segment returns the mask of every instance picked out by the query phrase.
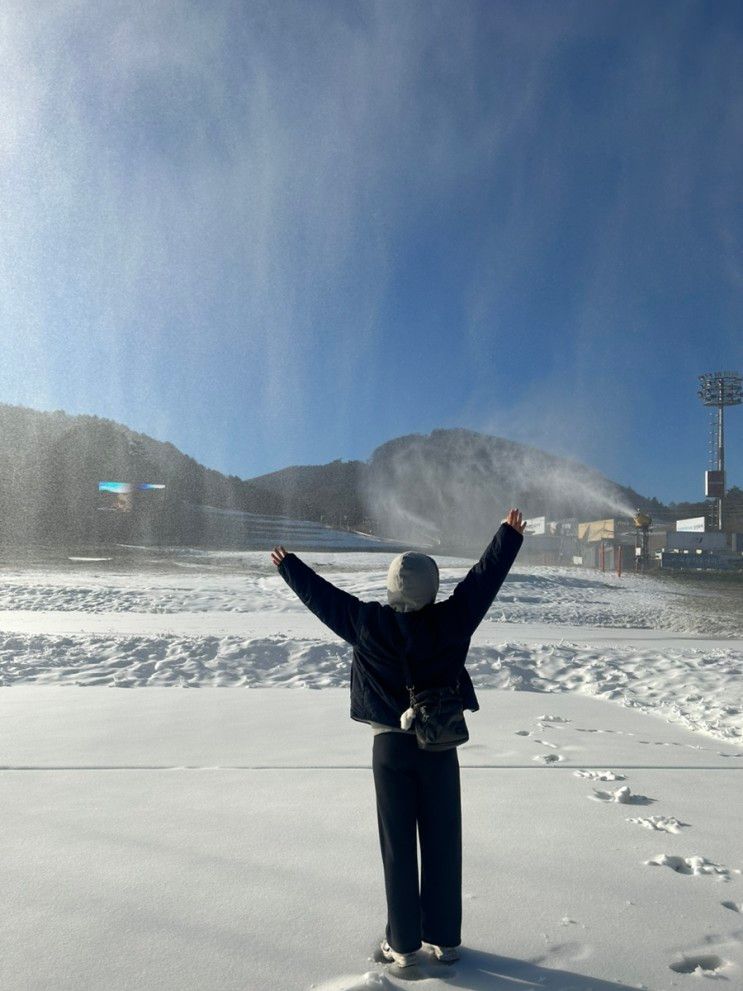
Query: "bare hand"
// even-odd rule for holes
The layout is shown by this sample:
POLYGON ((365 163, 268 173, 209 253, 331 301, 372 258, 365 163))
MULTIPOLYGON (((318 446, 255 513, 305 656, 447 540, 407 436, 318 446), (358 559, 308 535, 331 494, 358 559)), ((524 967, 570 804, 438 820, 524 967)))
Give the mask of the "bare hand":
POLYGON ((527 524, 527 522, 522 519, 521 511, 513 507, 509 512, 507 516, 502 522, 507 523, 523 535, 527 524))
POLYGON ((280 545, 275 547, 271 553, 271 558, 274 565, 278 567, 281 562, 286 557, 287 553, 283 546, 280 545))

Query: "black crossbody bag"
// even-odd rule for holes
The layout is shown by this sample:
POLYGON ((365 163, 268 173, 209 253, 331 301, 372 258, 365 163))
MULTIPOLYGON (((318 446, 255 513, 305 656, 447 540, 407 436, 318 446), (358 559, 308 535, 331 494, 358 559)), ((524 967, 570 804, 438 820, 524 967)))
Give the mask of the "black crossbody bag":
POLYGON ((407 729, 414 720, 418 748, 435 751, 454 748, 468 741, 469 735, 464 716, 462 700, 459 691, 459 678, 453 688, 448 686, 428 689, 416 692, 408 659, 403 657, 406 685, 410 698, 410 707, 401 717, 401 727, 407 729))

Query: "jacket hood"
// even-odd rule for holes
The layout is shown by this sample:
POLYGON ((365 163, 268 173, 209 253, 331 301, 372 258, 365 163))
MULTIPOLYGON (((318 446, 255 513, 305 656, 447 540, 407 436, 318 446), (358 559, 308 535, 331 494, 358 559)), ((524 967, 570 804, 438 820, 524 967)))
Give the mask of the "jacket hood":
POLYGON ((418 610, 435 601, 439 586, 439 569, 434 559, 420 552, 406 551, 394 558, 389 567, 387 582, 387 593, 389 605, 398 612, 409 612, 418 610))

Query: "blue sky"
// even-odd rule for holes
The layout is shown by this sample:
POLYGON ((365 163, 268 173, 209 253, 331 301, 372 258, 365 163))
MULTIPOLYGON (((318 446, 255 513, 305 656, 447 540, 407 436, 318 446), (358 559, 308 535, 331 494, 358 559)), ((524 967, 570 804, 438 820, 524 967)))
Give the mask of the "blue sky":
MULTIPOLYGON (((403 434, 461 425, 586 461, 621 483, 665 501, 702 498, 709 416, 696 397, 697 374, 721 368, 743 372, 743 218, 739 171, 743 155, 743 5, 737 2, 393 2, 159 2, 4 4, 0 17, 0 197, 0 314, 3 338, 0 401, 109 417, 174 445, 209 466, 244 478, 290 465, 368 457, 376 445, 403 434)), ((727 417, 728 483, 743 486, 743 406, 727 417)))

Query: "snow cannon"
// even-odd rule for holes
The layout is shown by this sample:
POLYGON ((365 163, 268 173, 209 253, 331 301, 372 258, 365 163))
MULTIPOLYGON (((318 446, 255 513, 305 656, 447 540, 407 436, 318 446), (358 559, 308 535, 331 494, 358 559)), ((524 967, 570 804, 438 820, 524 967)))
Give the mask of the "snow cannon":
POLYGON ((638 529, 649 529, 652 522, 652 518, 637 508, 633 521, 635 525, 638 529))

